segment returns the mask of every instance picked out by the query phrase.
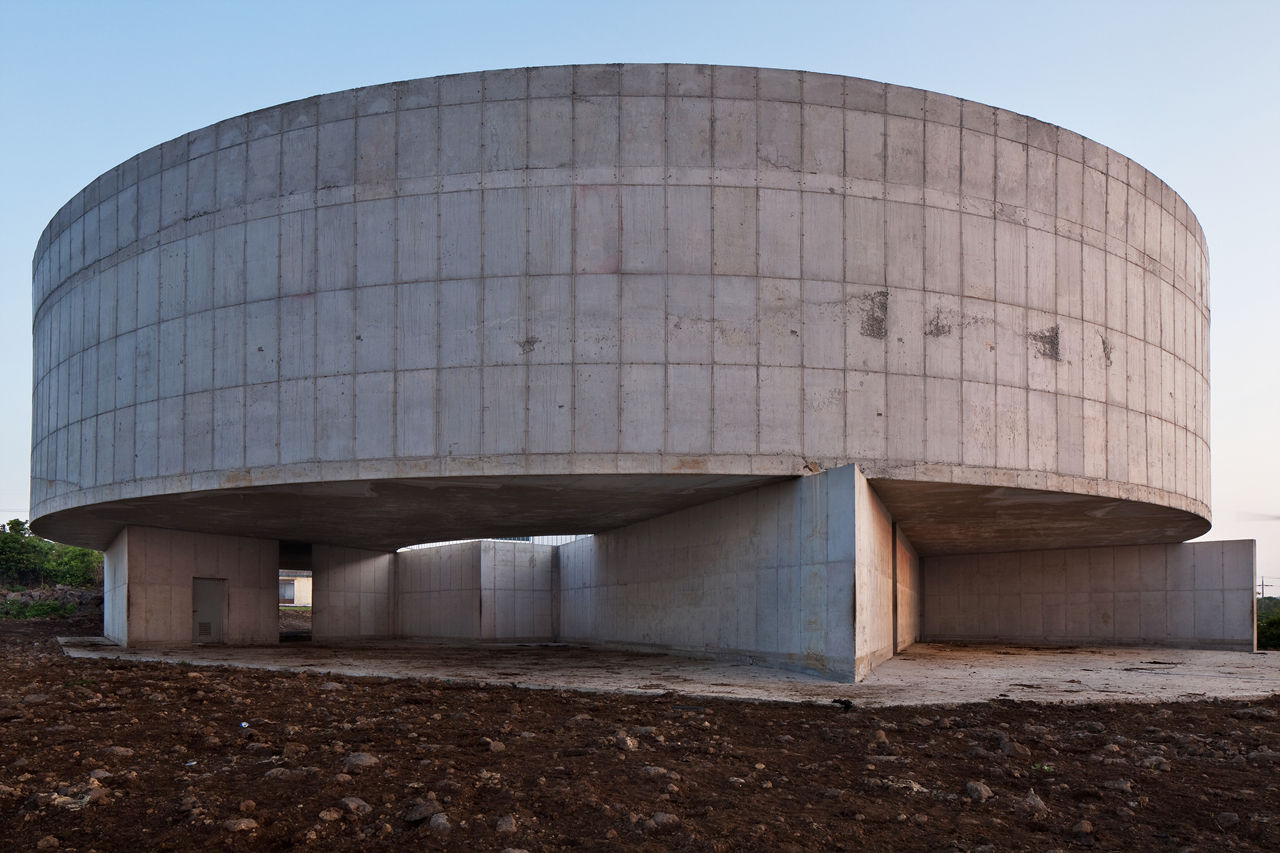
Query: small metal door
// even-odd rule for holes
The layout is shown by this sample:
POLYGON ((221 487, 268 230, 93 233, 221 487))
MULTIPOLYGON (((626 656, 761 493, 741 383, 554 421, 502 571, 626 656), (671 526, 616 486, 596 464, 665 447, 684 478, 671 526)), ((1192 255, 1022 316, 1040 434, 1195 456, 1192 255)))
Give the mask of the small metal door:
POLYGON ((193 604, 193 643, 222 643, 223 639, 226 603, 226 579, 198 578, 193 578, 192 600, 193 604))

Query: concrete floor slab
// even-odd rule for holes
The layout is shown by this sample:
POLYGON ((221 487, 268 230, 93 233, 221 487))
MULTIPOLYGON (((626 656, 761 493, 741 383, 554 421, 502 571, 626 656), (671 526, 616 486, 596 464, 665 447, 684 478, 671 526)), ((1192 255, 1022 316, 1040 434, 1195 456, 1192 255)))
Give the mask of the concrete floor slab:
POLYGON ((444 680, 455 683, 500 684, 531 688, 648 694, 670 691, 691 697, 821 703, 845 698, 865 707, 970 703, 1000 699, 1079 703, 1101 701, 1156 702, 1218 698, 1256 698, 1280 691, 1280 654, 1137 648, 1033 648, 991 645, 917 644, 877 668, 864 682, 852 684, 747 664, 555 644, 445 644, 429 642, 375 641, 338 645, 300 643, 253 647, 210 646, 175 649, 120 648, 101 638, 58 638, 68 656, 229 666, 334 674, 444 680))

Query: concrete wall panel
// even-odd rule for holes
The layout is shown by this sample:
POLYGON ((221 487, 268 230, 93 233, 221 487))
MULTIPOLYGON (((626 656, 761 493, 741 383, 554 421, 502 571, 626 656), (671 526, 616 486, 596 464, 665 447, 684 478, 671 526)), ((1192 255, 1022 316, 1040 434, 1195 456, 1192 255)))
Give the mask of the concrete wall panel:
POLYGON ((357 549, 316 545, 312 552, 313 592, 313 637, 319 640, 392 637, 395 632, 392 621, 394 555, 357 549))
POLYGON ((924 582, 923 639, 930 641, 994 641, 1101 645, 1122 644, 1255 650, 1255 558, 1253 541, 1219 541, 1164 545, 1131 546, 923 558, 921 568, 924 582))

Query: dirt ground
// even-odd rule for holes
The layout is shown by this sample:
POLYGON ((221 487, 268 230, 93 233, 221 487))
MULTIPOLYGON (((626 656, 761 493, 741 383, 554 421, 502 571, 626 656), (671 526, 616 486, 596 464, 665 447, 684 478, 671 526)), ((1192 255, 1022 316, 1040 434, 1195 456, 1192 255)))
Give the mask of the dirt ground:
POLYGON ((139 661, 68 658, 53 637, 97 633, 101 624, 85 620, 0 621, 0 847, 16 850, 526 849, 709 850, 1280 850, 1280 694, 1264 700, 1146 704, 1051 704, 1007 700, 951 706, 844 708, 835 703, 774 703, 560 691, 139 661))

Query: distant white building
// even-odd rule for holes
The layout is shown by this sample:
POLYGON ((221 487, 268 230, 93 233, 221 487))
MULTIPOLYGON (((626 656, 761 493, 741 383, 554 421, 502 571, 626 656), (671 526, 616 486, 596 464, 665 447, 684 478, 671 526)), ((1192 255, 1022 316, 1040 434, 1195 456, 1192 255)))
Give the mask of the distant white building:
POLYGON ((288 570, 281 570, 279 574, 279 605, 312 606, 312 577, 310 571, 288 570))

